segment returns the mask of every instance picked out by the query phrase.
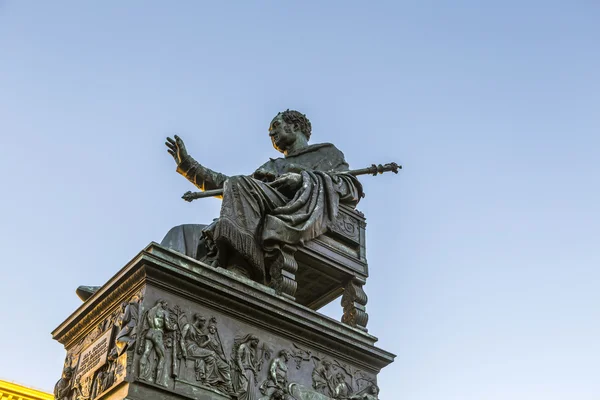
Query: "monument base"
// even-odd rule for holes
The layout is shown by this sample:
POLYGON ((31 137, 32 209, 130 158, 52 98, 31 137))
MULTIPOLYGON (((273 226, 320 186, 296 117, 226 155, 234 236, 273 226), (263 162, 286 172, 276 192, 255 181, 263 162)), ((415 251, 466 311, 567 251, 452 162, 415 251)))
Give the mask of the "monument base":
POLYGON ((152 243, 104 285, 53 332, 53 338, 63 344, 67 352, 62 377, 56 384, 55 398, 67 400, 127 399, 271 400, 340 399, 377 399, 377 373, 395 359, 393 355, 374 346, 377 339, 362 330, 350 327, 276 294, 274 290, 224 270, 206 265, 184 255, 152 243))

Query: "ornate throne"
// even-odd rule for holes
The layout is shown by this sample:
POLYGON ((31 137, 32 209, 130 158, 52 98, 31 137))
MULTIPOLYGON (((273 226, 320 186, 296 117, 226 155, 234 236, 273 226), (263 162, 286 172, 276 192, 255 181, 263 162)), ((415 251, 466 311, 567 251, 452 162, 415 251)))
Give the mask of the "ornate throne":
MULTIPOLYGON (((353 327, 366 331, 368 316, 366 312, 367 297, 363 289, 368 273, 368 267, 366 257, 365 232, 366 222, 363 213, 348 206, 341 205, 335 224, 325 234, 307 243, 304 247, 294 248, 288 245, 283 249, 284 253, 283 263, 270 267, 271 285, 279 294, 313 310, 317 310, 342 295, 342 302, 343 311, 342 322, 353 327)), ((203 225, 183 225, 172 228, 162 241, 161 245, 183 253, 195 258, 197 249, 193 246, 199 239, 199 232, 203 225)))

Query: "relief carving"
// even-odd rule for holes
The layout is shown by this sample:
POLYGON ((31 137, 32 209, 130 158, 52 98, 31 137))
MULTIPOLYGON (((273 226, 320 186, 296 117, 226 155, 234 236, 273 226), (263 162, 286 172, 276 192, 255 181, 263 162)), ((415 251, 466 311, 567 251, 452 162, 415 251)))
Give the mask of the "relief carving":
POLYGON ((70 349, 65 360, 62 376, 55 386, 54 395, 57 400, 93 400, 116 384, 125 379, 127 363, 127 351, 133 349, 140 301, 143 295, 143 290, 139 290, 129 301, 125 302, 107 318, 96 325, 94 329, 70 349))
POLYGON ((335 392, 335 383, 333 374, 332 363, 329 359, 324 359, 314 367, 312 374, 313 388, 318 392, 332 397, 335 392))
POLYGON ((140 298, 138 295, 134 295, 130 301, 122 304, 122 311, 117 319, 117 324, 120 329, 116 336, 115 340, 119 355, 126 351, 130 348, 134 348, 137 335, 137 327, 139 315, 139 308, 140 298))
POLYGON ((257 355, 259 338, 251 333, 246 335, 235 339, 231 355, 232 371, 232 377, 233 387, 239 400, 256 400, 258 397, 256 388, 258 380, 257 376, 259 367, 261 360, 258 359, 257 355))
POLYGON ((63 369, 62 375, 55 385, 54 390, 54 394, 55 400, 66 400, 70 398, 72 391, 73 368, 70 366, 71 362, 69 356, 67 356, 67 360, 65 361, 65 365, 63 369))
POLYGON ((340 212, 337 217, 334 224, 331 225, 331 230, 358 243, 360 239, 360 225, 358 220, 344 213, 340 212))
POLYGON ((379 388, 378 386, 374 384, 370 384, 358 393, 350 397, 350 400, 378 400, 379 388))
POLYGON ((271 353, 264 345, 259 356, 259 340, 256 335, 250 334, 235 338, 229 360, 218 329, 216 318, 212 317, 208 320, 203 314, 193 313, 191 319, 179 306, 169 309, 165 300, 159 300, 154 307, 147 311, 142 318, 146 327, 139 336, 145 339, 137 345, 140 355, 138 379, 167 387, 170 375, 174 380, 174 391, 180 383, 212 391, 241 400, 258 400, 258 377, 265 359, 270 359, 271 353), (167 360, 170 356, 172 363, 168 365, 167 360))
POLYGON ((289 383, 287 379, 287 358, 285 361, 286 369, 281 368, 280 376, 275 380, 272 376, 261 385, 261 393, 268 394, 262 388, 276 388, 271 394, 260 400, 267 400, 280 399, 287 400, 317 400, 321 399, 352 400, 373 400, 377 398, 378 388, 374 380, 362 371, 348 364, 336 360, 332 360, 320 354, 293 344, 294 350, 280 352, 280 358, 272 361, 272 368, 277 368, 281 365, 283 352, 295 361, 297 370, 303 368, 305 364, 312 361, 312 387, 308 387, 297 382, 289 383), (284 387, 275 384, 275 382, 286 382, 284 387))
POLYGON ((195 380, 206 386, 214 388, 226 394, 232 394, 233 390, 230 366, 226 358, 223 347, 216 324, 216 318, 211 318, 207 329, 205 328, 206 318, 199 314, 194 314, 192 323, 187 322, 187 318, 184 313, 180 318, 179 327, 181 334, 180 346, 183 359, 183 364, 187 369, 187 361, 192 361, 195 374, 195 380))
POLYGON ((264 395, 268 394, 269 389, 275 389, 275 392, 285 393, 288 382, 288 369, 287 362, 289 361, 290 355, 288 351, 284 349, 279 352, 279 356, 271 361, 269 368, 267 380, 262 383, 260 387, 260 392, 264 395))
POLYGON ((143 352, 140 359, 139 364, 140 369, 139 378, 148 382, 153 382, 162 386, 167 386, 167 377, 165 359, 165 347, 164 336, 166 331, 173 331, 177 328, 171 323, 167 301, 160 299, 156 303, 154 307, 145 312, 143 320, 145 329, 142 334, 143 340, 143 345, 139 347, 143 352), (153 369, 150 358, 153 353, 156 360, 155 366, 153 369))
POLYGON ((138 293, 120 307, 69 351, 62 376, 55 386, 55 399, 60 400, 95 400, 124 380, 136 350, 139 355, 137 379, 179 391, 178 385, 187 384, 239 400, 377 400, 378 390, 374 378, 352 366, 328 357, 321 353, 292 344, 292 349, 282 348, 273 355, 271 349, 253 333, 233 337, 226 334, 224 343, 215 317, 208 318, 198 313, 185 312, 178 306, 170 308, 165 300, 158 300, 150 309, 141 310, 142 293, 138 293), (290 375, 290 360, 295 361, 296 370, 307 369, 290 375))

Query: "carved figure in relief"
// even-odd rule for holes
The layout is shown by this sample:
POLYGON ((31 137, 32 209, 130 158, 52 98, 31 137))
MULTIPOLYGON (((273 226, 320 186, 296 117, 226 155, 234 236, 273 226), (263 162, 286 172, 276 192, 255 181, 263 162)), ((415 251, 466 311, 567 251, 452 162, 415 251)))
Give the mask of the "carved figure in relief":
POLYGON ((87 376, 80 379, 80 381, 76 382, 73 387, 75 392, 75 400, 89 400, 92 398, 93 380, 93 375, 91 374, 87 376))
POLYGON ((63 370, 61 377, 55 385, 54 390, 54 394, 55 400, 67 400, 70 396, 72 392, 72 388, 73 370, 70 366, 66 366, 63 370))
POLYGON ((339 372, 335 376, 335 385, 333 395, 334 399, 347 399, 351 395, 353 391, 349 384, 346 381, 345 373, 339 372))
POLYGON ((327 359, 323 359, 320 364, 315 367, 312 373, 313 388, 319 392, 328 395, 333 395, 335 392, 335 379, 333 375, 332 362, 327 359))
POLYGON ((279 389, 276 389, 271 395, 269 399, 270 400, 285 400, 289 399, 289 396, 286 396, 285 392, 283 390, 279 389))
POLYGON ((258 396, 256 392, 258 367, 257 351, 259 340, 254 334, 249 334, 243 337, 239 337, 234 340, 234 344, 231 355, 232 369, 232 377, 233 387, 238 397, 238 400, 257 400, 258 396))
MULTIPOLYGON (((331 400, 330 396, 315 391, 311 388, 306 387, 300 384, 295 383, 291 383, 289 386, 289 390, 290 398, 294 400, 331 400)), ((288 398, 284 400, 289 400, 288 398)))
POLYGON ((212 317, 208 326, 208 332, 207 336, 209 340, 207 347, 213 351, 214 351, 217 356, 224 362, 228 365, 228 361, 225 355, 224 350, 216 324, 216 318, 212 317))
POLYGON ((288 380, 287 376, 288 370, 287 361, 288 363, 290 355, 288 351, 284 349, 279 352, 279 356, 271 361, 269 368, 269 374, 268 379, 263 382, 260 387, 260 393, 267 394, 268 389, 272 388, 276 388, 282 390, 287 390, 287 386, 288 380))
POLYGON ((177 328, 171 324, 166 300, 159 299, 154 307, 147 311, 145 318, 148 328, 144 337, 143 353, 140 359, 140 370, 139 375, 140 379, 150 382, 154 382, 163 386, 167 386, 167 378, 165 362, 165 346, 163 341, 165 330, 173 331, 177 328), (154 380, 153 373, 149 360, 150 355, 153 350, 157 358, 156 371, 156 377, 154 380))
POLYGON ((118 352, 118 348, 114 347, 109 353, 107 357, 107 365, 100 369, 96 375, 96 380, 93 397, 94 398, 112 386, 115 380, 115 373, 117 365, 118 352))
POLYGON ((117 333, 115 341, 120 355, 128 349, 134 346, 137 334, 137 328, 139 313, 139 306, 140 298, 136 294, 128 303, 123 304, 122 312, 117 319, 117 323, 121 330, 117 333))
POLYGON ((196 374, 196 379, 204 384, 214 387, 229 394, 234 392, 233 391, 230 367, 226 360, 216 326, 216 320, 212 319, 207 332, 204 327, 206 320, 202 315, 194 314, 194 322, 185 324, 181 330, 181 341, 182 355, 184 359, 191 359, 195 361, 194 366, 196 374))
POLYGON ((369 385, 369 386, 362 390, 358 393, 350 397, 350 400, 378 400, 379 389, 377 385, 373 384, 369 385))

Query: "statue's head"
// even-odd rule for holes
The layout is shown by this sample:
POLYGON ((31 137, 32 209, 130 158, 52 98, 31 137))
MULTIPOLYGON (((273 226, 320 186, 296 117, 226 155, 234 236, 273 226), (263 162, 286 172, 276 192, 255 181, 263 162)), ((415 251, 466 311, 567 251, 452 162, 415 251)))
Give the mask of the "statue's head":
POLYGON ((369 387, 370 394, 378 395, 379 393, 379 389, 377 385, 373 384, 369 387))
POLYGON ((289 360, 290 354, 287 350, 284 349, 279 352, 279 356, 285 360, 287 362, 289 360))
POLYGON ((257 347, 259 343, 259 338, 257 336, 253 335, 251 335, 249 339, 250 345, 253 347, 257 347))
POLYGON ((285 394, 281 389, 277 389, 271 394, 270 399, 271 400, 284 400, 285 398, 285 394))
POLYGON ((160 306, 159 305, 165 308, 168 307, 168 304, 166 300, 162 299, 158 299, 155 304, 156 306, 160 306))
POLYGON ((343 382, 345 381, 345 377, 343 373, 339 372, 336 375, 336 380, 337 378, 338 382, 343 382))
POLYGON ((201 315, 202 314, 195 313, 193 317, 196 325, 201 327, 204 326, 205 322, 206 322, 206 318, 201 315))
POLYGON ((70 380, 72 378, 73 372, 73 368, 72 368, 69 366, 68 366, 64 368, 62 374, 62 378, 66 380, 70 380))
POLYGON ((310 122, 305 115, 297 111, 292 110, 288 110, 278 113, 273 119, 269 127, 269 135, 271 138, 274 148, 283 153, 297 141, 302 140, 306 142, 310 139, 312 127, 310 122))

